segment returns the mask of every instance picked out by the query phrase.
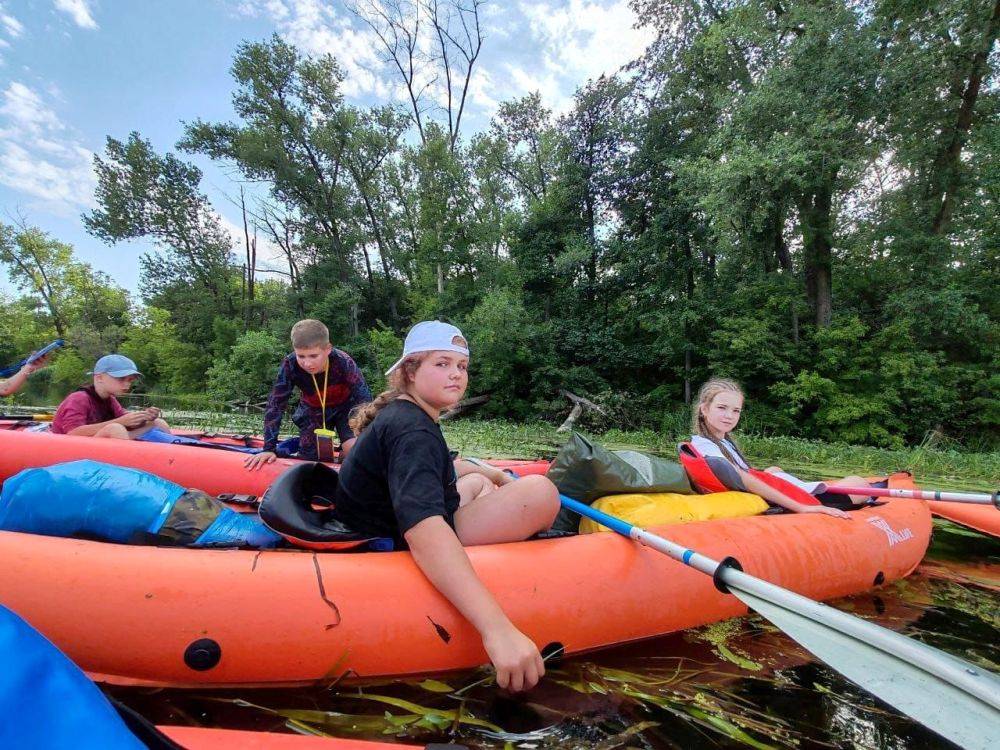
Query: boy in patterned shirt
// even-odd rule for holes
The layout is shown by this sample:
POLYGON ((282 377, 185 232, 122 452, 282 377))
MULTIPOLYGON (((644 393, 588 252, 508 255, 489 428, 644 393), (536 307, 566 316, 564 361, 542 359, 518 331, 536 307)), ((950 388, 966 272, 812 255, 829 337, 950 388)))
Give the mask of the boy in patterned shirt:
POLYGON ((359 368, 350 356, 331 345, 327 327, 318 320, 307 319, 296 322, 291 331, 293 352, 283 359, 268 400, 264 418, 264 451, 247 458, 245 465, 252 470, 275 460, 279 431, 285 408, 295 386, 300 389, 301 399, 291 419, 300 430, 299 458, 318 460, 316 430, 324 431, 329 426, 335 426, 344 457, 355 442, 355 436, 349 425, 349 416, 354 407, 372 400, 370 391, 359 368))

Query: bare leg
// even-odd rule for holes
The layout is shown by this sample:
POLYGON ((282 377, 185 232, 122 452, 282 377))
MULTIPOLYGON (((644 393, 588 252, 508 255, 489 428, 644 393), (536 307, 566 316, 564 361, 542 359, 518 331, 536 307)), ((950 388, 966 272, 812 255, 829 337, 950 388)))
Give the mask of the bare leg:
POLYGON ((458 478, 457 482, 457 486, 460 496, 460 507, 489 493, 494 491, 498 488, 482 474, 469 474, 458 478))
POLYGON ((165 432, 170 432, 169 425, 163 420, 158 418, 140 427, 128 431, 128 439, 136 439, 144 435, 152 429, 159 429, 165 432))
POLYGON ((118 423, 110 423, 101 428, 99 431, 94 434, 94 437, 103 438, 121 439, 125 440, 129 440, 129 432, 124 426, 118 423))
MULTIPOLYGON (((871 486, 864 478, 854 475, 850 475, 837 482, 837 485, 852 487, 867 488, 871 486)), ((870 496, 861 494, 857 495, 852 495, 848 496, 855 505, 861 505, 868 501, 870 496)))
POLYGON ((470 501, 459 508, 455 515, 455 527, 459 540, 466 546, 520 541, 550 527, 560 507, 557 489, 551 481, 541 475, 530 475, 517 480, 470 501))

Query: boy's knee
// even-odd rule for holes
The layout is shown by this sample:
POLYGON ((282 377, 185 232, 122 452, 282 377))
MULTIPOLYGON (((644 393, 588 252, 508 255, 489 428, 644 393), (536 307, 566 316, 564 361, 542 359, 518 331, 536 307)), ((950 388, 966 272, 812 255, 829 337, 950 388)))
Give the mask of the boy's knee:
POLYGON ((118 423, 111 423, 100 429, 94 436, 100 438, 129 439, 129 434, 127 429, 122 425, 118 423))
POLYGON ((170 428, 168 424, 162 419, 158 418, 153 421, 153 426, 161 430, 169 432, 170 428))

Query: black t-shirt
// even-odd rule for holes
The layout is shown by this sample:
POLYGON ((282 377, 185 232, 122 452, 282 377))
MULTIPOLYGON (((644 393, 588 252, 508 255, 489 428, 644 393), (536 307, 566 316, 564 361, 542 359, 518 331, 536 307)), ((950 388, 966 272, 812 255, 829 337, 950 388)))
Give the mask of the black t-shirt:
POLYGON ((409 400, 397 399, 383 408, 357 439, 340 471, 335 506, 337 514, 343 522, 360 533, 388 537, 401 541, 404 533, 427 517, 442 516, 450 526, 460 502, 454 465, 439 425, 419 406, 409 400))

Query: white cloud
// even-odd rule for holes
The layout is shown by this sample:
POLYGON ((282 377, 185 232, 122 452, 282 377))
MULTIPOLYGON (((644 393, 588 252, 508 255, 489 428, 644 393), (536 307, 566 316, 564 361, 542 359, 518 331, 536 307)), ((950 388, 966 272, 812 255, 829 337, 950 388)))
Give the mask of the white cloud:
POLYGON ((327 54, 334 56, 347 75, 342 90, 348 96, 373 95, 382 99, 399 97, 400 92, 395 80, 383 76, 380 72, 383 64, 379 56, 380 42, 369 29, 358 26, 353 16, 328 0, 242 0, 237 7, 238 12, 255 17, 264 16, 273 21, 282 37, 305 53, 316 56, 327 54))
MULTIPOLYGON (((0 2, 0 32, 4 33, 11 39, 16 39, 20 37, 24 31, 24 27, 19 20, 6 11, 3 2, 0 2)), ((7 39, 0 37, 0 51, 10 48, 11 44, 7 39)), ((0 55, 0 66, 4 65, 5 61, 2 55, 0 55)))
POLYGON ((542 45, 544 66, 555 75, 569 75, 580 86, 585 80, 612 74, 625 64, 640 56, 655 37, 654 31, 648 28, 632 28, 637 19, 625 0, 602 2, 598 0, 570 0, 566 3, 528 2, 522 0, 519 7, 526 17, 533 37, 542 45))
POLYGON ((92 153, 82 148, 76 149, 72 159, 50 160, 40 158, 17 143, 3 141, 0 145, 0 182, 15 190, 40 199, 47 209, 58 215, 69 216, 82 209, 94 207, 93 189, 96 183, 91 165, 92 153))
POLYGON ((3 3, 0 3, 0 24, 7 35, 13 38, 19 37, 24 32, 24 26, 13 16, 8 13, 4 7, 3 3))
POLYGON ((97 29, 98 25, 94 19, 89 4, 89 0, 55 0, 55 5, 56 9, 69 15, 72 19, 79 27, 87 29, 97 29))
POLYGON ((93 207, 96 181, 92 166, 93 153, 79 143, 38 93, 24 84, 16 81, 10 83, 0 99, 0 184, 38 199, 50 210, 61 215, 70 215, 82 209, 93 207))
POLYGON ((499 107, 500 101, 493 95, 500 94, 493 76, 486 67, 477 67, 474 71, 470 82, 467 102, 476 106, 489 113, 493 112, 499 107))
MULTIPOLYGON (((519 0, 515 3, 490 3, 482 8, 481 19, 486 40, 482 56, 477 62, 469 90, 465 122, 472 123, 495 112, 499 102, 539 90, 546 105, 558 113, 571 109, 574 91, 588 79, 615 73, 620 67, 640 56, 655 35, 650 29, 633 29, 636 18, 626 0, 519 0)), ((347 75, 342 92, 354 99, 398 102, 409 108, 409 98, 397 72, 383 62, 383 46, 371 30, 345 8, 342 0, 229 0, 238 14, 271 20, 281 36, 307 54, 333 54, 347 75)), ((448 97, 442 80, 430 81, 435 72, 425 62, 418 71, 426 76, 417 89, 426 84, 426 104, 444 107, 448 97)), ((421 34, 419 53, 433 55, 435 42, 430 34, 421 34)))
POLYGON ((3 94, 3 100, 0 106, 0 115, 4 115, 12 124, 35 135, 39 134, 44 131, 59 130, 62 126, 54 112, 47 108, 38 94, 24 84, 15 81, 11 83, 3 94))
POLYGON ((540 74, 536 72, 529 72, 519 65, 507 64, 506 67, 515 91, 525 94, 538 92, 544 105, 558 114, 568 111, 572 106, 573 101, 572 97, 573 91, 571 86, 567 85, 554 73, 550 69, 540 74))

